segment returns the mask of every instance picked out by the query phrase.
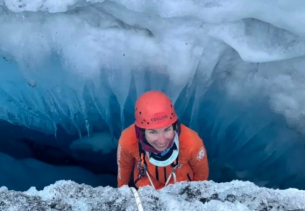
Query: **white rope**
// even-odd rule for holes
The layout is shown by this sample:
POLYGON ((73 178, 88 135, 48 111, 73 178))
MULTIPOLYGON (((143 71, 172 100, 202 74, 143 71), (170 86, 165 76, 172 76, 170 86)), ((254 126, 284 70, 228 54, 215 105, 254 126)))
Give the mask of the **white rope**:
POLYGON ((156 190, 155 186, 154 185, 148 172, 147 170, 146 173, 146 174, 153 188, 156 190))
POLYGON ((177 181, 176 178, 176 174, 175 173, 178 166, 178 165, 175 167, 174 167, 173 171, 172 171, 167 180, 164 187, 167 186, 170 181, 171 177, 175 178, 174 179, 174 185, 177 181))
MULTIPOLYGON (((144 211, 142 203, 139 195, 136 189, 132 187, 130 187, 130 188, 134 195, 136 202, 136 203, 138 207, 138 211, 144 211)), ((176 172, 176 167, 175 167, 168 178, 166 182, 165 186, 167 186, 172 176, 174 179, 174 183, 176 183, 176 177, 175 170, 176 172)), ((149 171, 145 171, 148 178, 153 188, 156 190, 154 185, 148 172, 149 171)))
POLYGON ((134 195, 138 209, 138 211, 144 211, 142 203, 139 195, 136 189, 132 187, 130 187, 130 188, 134 195))
POLYGON ((173 173, 174 180, 174 184, 177 183, 176 175, 177 174, 173 173))
POLYGON ((164 186, 164 187, 167 186, 170 181, 171 177, 175 178, 174 179, 174 185, 176 182, 176 176, 175 172, 172 172, 169 176, 164 186))

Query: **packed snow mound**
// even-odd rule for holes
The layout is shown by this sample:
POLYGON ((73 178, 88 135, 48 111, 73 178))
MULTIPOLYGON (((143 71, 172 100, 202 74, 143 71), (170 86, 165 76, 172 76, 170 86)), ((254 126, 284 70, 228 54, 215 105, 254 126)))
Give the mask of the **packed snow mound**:
MULTIPOLYGON (((277 190, 258 187, 249 182, 233 181, 229 183, 217 183, 210 181, 204 182, 183 182, 170 186, 158 191, 152 189, 152 187, 145 187, 138 190, 144 209, 145 210, 175 211, 184 210, 207 210, 211 211, 222 210, 242 211, 253 210, 296 210, 300 211, 305 210, 305 191, 295 190, 297 189, 277 190)), ((69 181, 59 181, 52 185, 48 186, 41 191, 32 188, 24 192, 9 191, 4 186, 0 190, 0 209, 13 211, 28 210, 68 210, 75 211, 98 210, 123 210, 134 211, 138 210, 134 196, 131 190, 126 186, 119 188, 101 187, 93 188, 90 186, 69 181)))

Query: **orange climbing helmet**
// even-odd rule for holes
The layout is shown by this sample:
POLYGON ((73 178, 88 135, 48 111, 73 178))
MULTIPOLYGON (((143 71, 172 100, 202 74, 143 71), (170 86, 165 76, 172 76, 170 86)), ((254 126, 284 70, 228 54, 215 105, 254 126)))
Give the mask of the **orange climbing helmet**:
POLYGON ((158 91, 148 91, 140 96, 137 101, 135 107, 135 125, 140 128, 147 129, 155 129, 163 127, 169 126, 176 122, 178 118, 177 117, 174 107, 171 100, 162 92, 158 91))

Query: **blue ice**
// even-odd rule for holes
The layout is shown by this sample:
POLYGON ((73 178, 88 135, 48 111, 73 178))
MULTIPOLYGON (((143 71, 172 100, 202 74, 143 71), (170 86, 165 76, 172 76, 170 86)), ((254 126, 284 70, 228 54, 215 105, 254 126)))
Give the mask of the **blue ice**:
MULTIPOLYGON (((28 162, 37 147, 48 151, 48 146, 58 149, 62 156, 70 159, 88 170, 80 170, 81 181, 94 171, 93 181, 98 181, 102 173, 112 174, 114 179, 116 173, 115 158, 116 144, 122 130, 134 121, 133 106, 138 96, 145 91, 152 89, 162 90, 171 97, 182 122, 194 129, 200 134, 207 148, 211 172, 210 179, 220 182, 236 179, 252 181, 261 186, 280 188, 294 187, 304 189, 305 179, 304 159, 305 153, 304 139, 305 129, 304 117, 305 107, 305 73, 303 69, 305 62, 304 17, 305 2, 297 0, 272 2, 244 0, 180 1, 129 1, 79 0, 54 2, 39 0, 31 2, 26 0, 0 0, 0 110, 1 128, 0 151, 4 154, 0 159, 13 167, 1 173, 2 184, 14 189, 18 189, 6 180, 13 175, 28 177, 33 172, 25 170, 10 174, 28 162)), ((51 183, 51 179, 36 185, 42 187, 51 183)), ((59 151, 47 152, 52 160, 59 151)), ((26 189, 34 182, 19 188, 26 189)), ((50 162, 47 158, 42 156, 43 161, 50 162)), ((65 177, 61 175, 56 180, 65 177)))

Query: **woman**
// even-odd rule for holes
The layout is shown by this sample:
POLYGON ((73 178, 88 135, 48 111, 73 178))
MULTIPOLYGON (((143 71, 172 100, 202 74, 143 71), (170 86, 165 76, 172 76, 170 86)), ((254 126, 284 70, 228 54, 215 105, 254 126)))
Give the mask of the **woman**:
POLYGON ((135 123, 130 126, 122 132, 119 142, 117 153, 118 171, 118 187, 128 184, 133 170, 134 172, 134 181, 137 188, 150 185, 156 189, 160 189, 169 184, 184 181, 202 181, 208 179, 209 170, 207 156, 203 142, 196 132, 185 126, 180 124, 171 101, 165 94, 159 91, 149 91, 140 96, 136 103, 135 110, 135 123))

